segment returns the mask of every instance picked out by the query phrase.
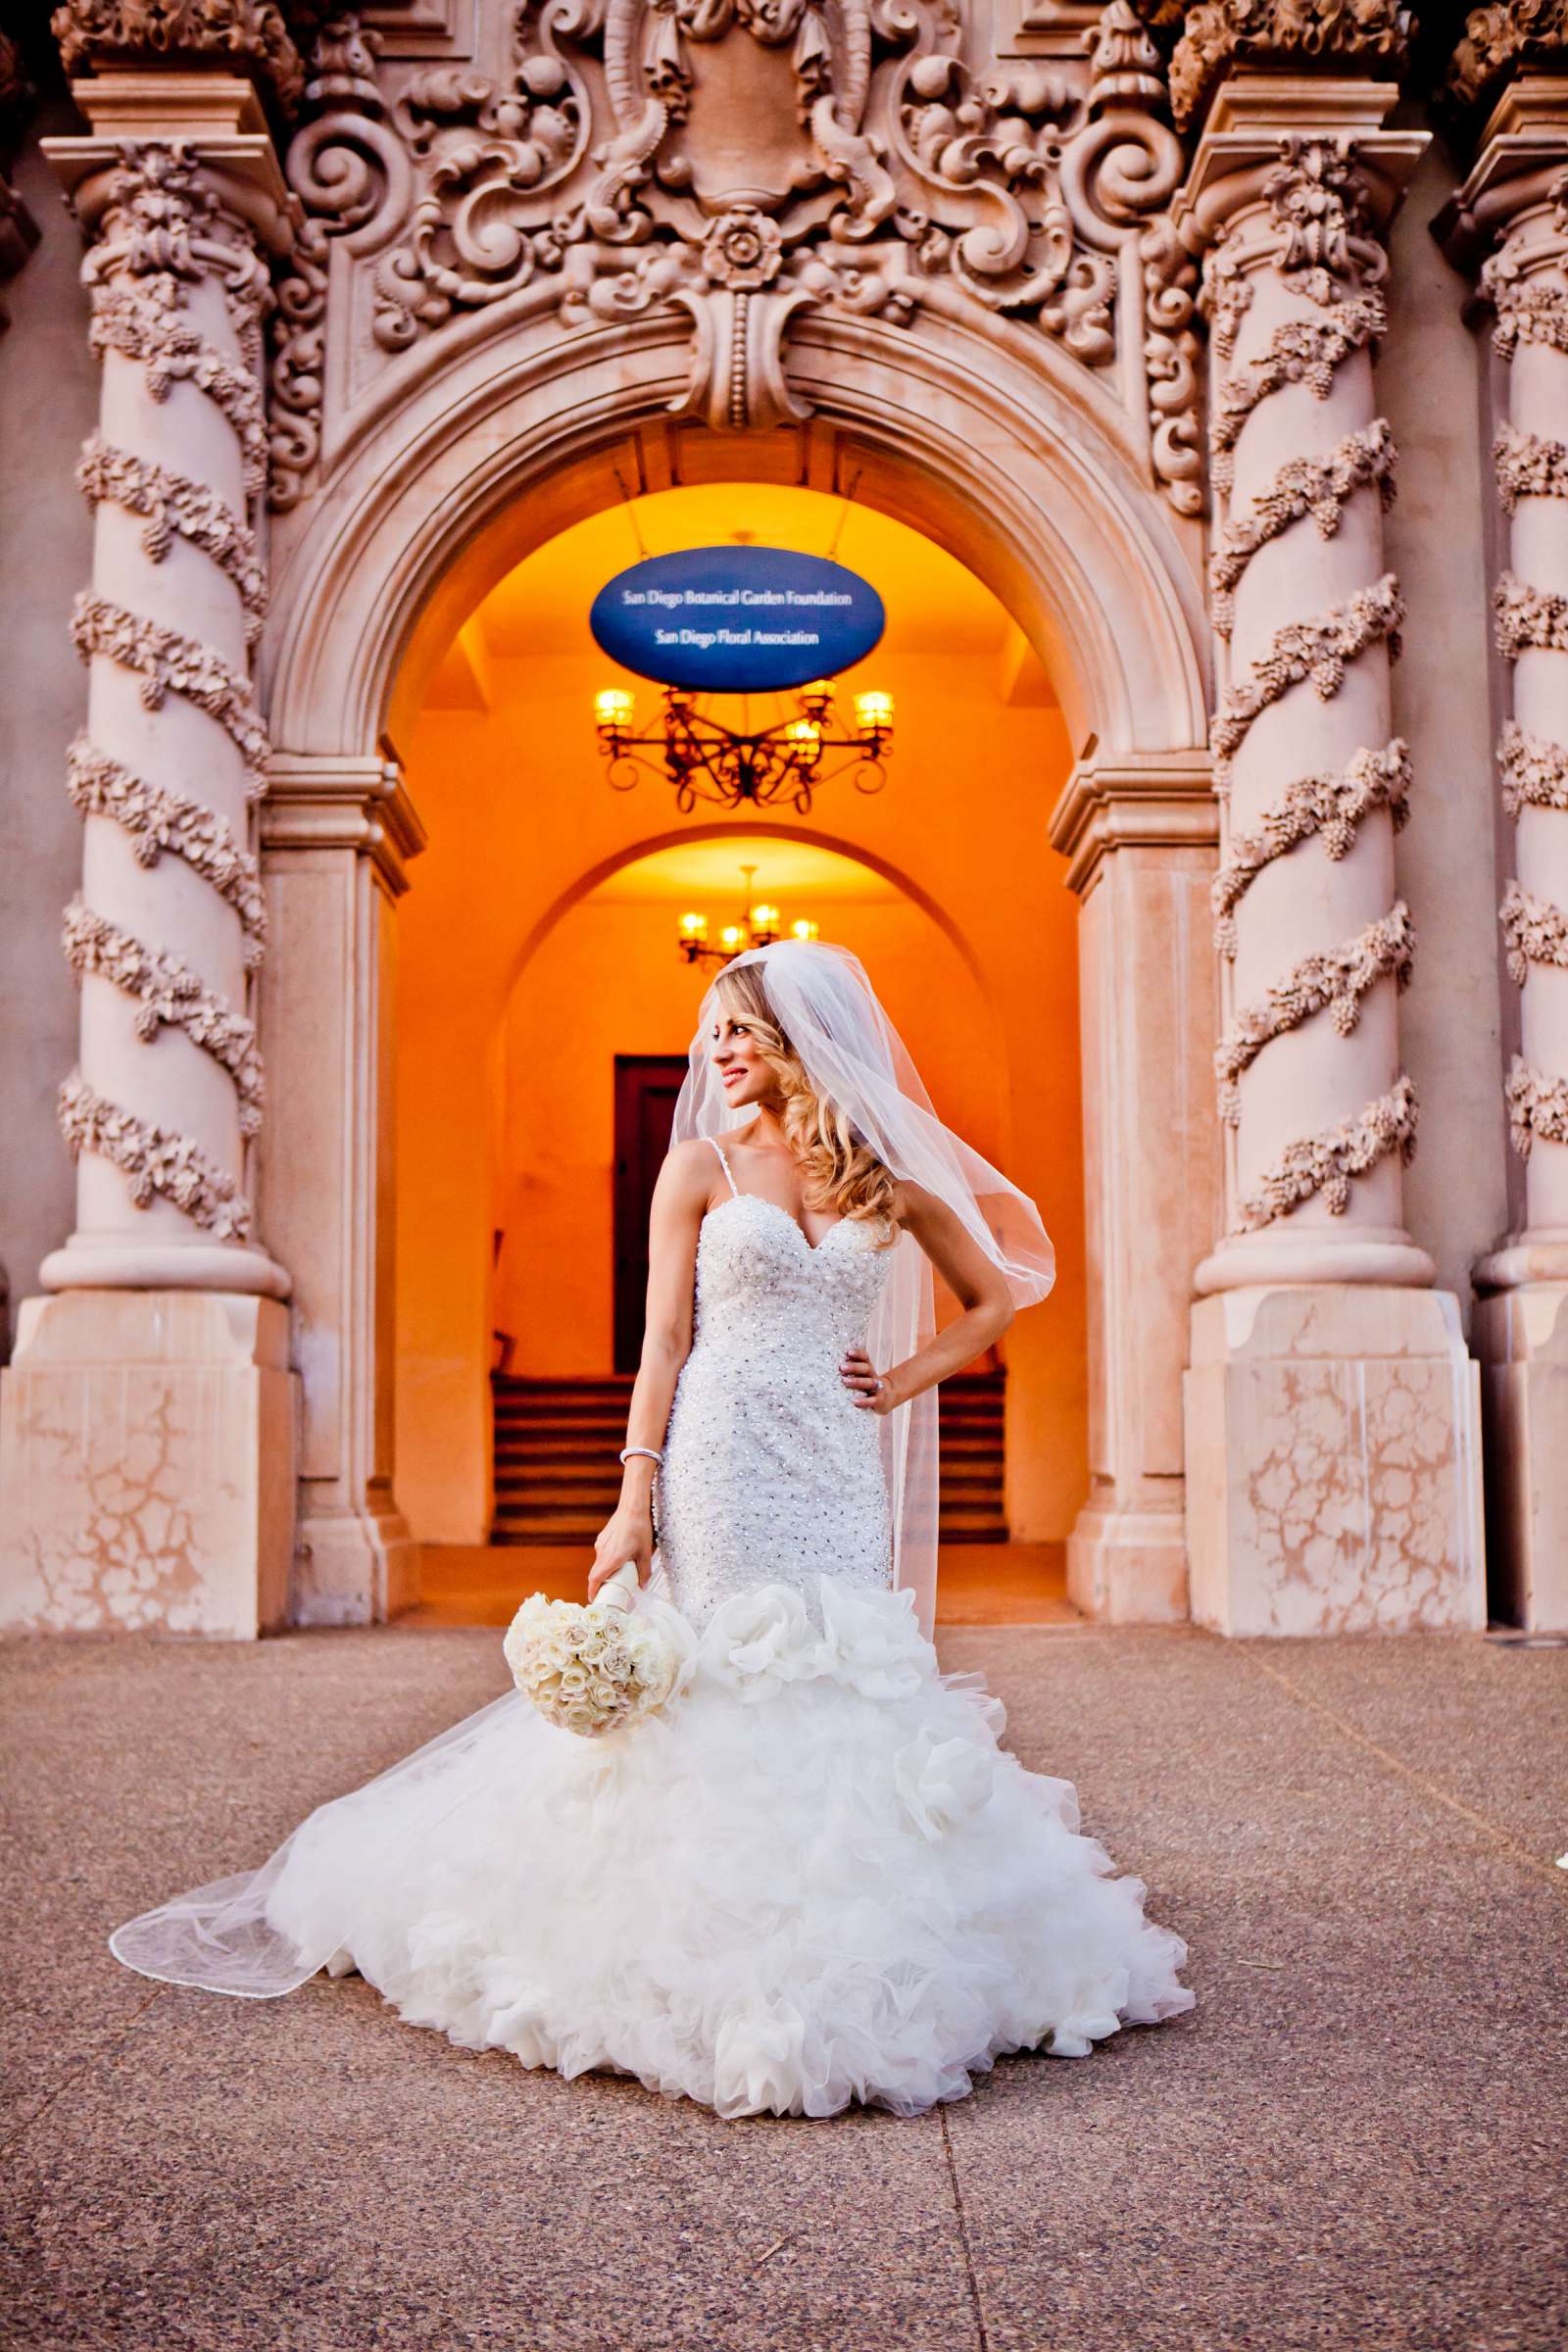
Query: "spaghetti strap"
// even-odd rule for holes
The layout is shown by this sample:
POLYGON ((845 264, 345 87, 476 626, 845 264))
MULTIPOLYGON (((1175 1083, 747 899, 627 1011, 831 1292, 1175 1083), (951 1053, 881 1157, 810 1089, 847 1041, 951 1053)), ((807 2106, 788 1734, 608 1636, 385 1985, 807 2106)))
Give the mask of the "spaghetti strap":
POLYGON ((709 1140, 715 1152, 726 1176, 731 1196, 738 1196, 739 1191, 732 1174, 727 1157, 721 1145, 716 1138, 710 1137, 705 1140, 709 1140))

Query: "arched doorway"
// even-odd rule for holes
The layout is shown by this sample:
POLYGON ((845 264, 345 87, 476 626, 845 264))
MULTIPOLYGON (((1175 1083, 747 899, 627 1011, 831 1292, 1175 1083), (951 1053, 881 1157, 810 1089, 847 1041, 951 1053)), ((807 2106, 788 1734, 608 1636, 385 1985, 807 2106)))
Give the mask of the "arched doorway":
MULTIPOLYGON (((397 1494, 417 1538, 451 1548, 493 1541, 566 1552, 571 1574, 613 1500, 615 1430, 640 1339, 649 1154, 616 1131, 616 1099, 680 1067, 707 978, 679 950, 681 910, 711 907, 713 932, 760 897, 862 956, 946 1114, 1038 1197, 1060 1249, 1062 1273, 1049 1315, 1025 1319, 997 1362, 944 1398, 951 1422, 943 1529, 952 1545, 1020 1540, 1061 1550, 1087 1485, 1076 912, 1055 858, 999 858, 987 835, 1023 838, 1071 766, 1062 714, 1041 664, 1004 607, 943 549, 875 510, 819 491, 746 481, 666 490, 588 516, 539 548, 493 588, 457 632, 406 732, 407 779, 429 838, 399 924, 397 1494), (820 785, 810 810, 678 810, 662 773, 611 791, 591 723, 595 691, 612 677, 586 625, 594 590, 630 558, 728 540, 836 554, 884 595, 889 625, 873 656, 840 679, 840 703, 873 682, 894 696, 897 739, 887 788, 867 796, 846 775, 820 785)), ((784 698, 762 698, 750 723, 790 714, 784 698)), ((553 1566, 513 1560, 518 1579, 553 1566)))
MULTIPOLYGON (((283 1106, 265 1144, 258 1193, 269 1232, 295 1268, 306 1403, 304 1554, 295 1613, 316 1622, 379 1616, 401 1606, 414 1589, 410 1533, 393 1500, 393 982, 397 900, 421 830, 402 772, 416 716, 469 613, 536 548, 632 497, 733 480, 812 490, 905 523, 985 584, 1009 615, 1022 653, 1052 683, 1062 756, 1000 823, 976 778, 965 819, 970 841, 1061 882, 1053 840, 1079 894, 1087 1222, 1081 1264, 1087 1394, 1077 1474, 1085 1495, 1069 1548, 1077 1593, 1097 1614, 1183 1614, 1180 1398, 1188 1270, 1212 1236, 1209 960, 1200 910, 1214 828, 1203 737, 1200 609, 1190 550, 1118 447, 1113 415, 1067 369, 966 364, 959 325, 911 347, 870 321, 821 320, 803 327, 797 366, 811 376, 816 415, 803 427, 736 436, 668 421, 676 334, 653 319, 563 349, 477 342, 342 457, 331 503, 283 553, 269 665, 275 753, 265 839, 284 935, 297 926, 301 956, 274 956, 263 1014, 283 1106), (321 1231, 318 1152, 337 1134, 339 1232, 321 1231), (1168 1138, 1181 1181, 1126 1145, 1168 1138), (346 1072, 348 1106, 332 1102, 323 1066, 346 1072), (340 1062, 321 1062, 322 1020, 341 1043, 340 1062), (317 937, 335 941, 324 997, 317 937), (317 1151, 315 1190, 300 1176, 317 1151)), ((1057 1443, 1062 1415, 1046 1404, 1023 1440, 1037 1454, 1057 1443)), ((1077 1143, 1062 1157, 1080 1183, 1077 1143)))

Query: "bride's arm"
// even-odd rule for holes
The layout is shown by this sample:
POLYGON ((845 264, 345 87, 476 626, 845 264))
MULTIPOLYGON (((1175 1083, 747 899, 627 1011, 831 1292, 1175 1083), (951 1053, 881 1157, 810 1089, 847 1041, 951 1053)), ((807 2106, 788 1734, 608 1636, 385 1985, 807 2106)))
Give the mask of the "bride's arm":
MULTIPOLYGON (((649 1271, 644 1341, 628 1413, 626 1446, 662 1447, 679 1372, 691 1348, 696 1255, 699 1228, 710 1196, 715 1159, 709 1146, 689 1141, 670 1150, 655 1185, 650 1217, 649 1271)), ((647 1582, 654 1544, 652 1498, 655 1463, 644 1454, 632 1454, 624 1466, 620 1501, 595 1543, 595 1563, 587 1584, 590 1600, 605 1579, 627 1559, 635 1559, 640 1582, 647 1582)))
POLYGON ((860 1349, 849 1352, 840 1373, 858 1406, 878 1414, 887 1413, 969 1364, 1004 1333, 1013 1318, 1014 1308, 1003 1274, 944 1202, 914 1184, 906 1181, 898 1186, 897 1220, 914 1238, 956 1297, 963 1312, 902 1363, 878 1374, 860 1349))

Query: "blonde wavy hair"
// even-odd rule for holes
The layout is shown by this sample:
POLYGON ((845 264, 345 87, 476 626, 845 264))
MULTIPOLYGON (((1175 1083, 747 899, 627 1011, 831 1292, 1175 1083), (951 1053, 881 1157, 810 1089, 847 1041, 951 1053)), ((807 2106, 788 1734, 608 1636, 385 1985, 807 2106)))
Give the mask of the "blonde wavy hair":
POLYGON ((894 1218, 896 1180, 892 1172, 858 1134, 839 1105, 813 1088, 767 997, 760 964, 750 964, 721 971, 714 986, 727 1014, 751 1028, 761 1057, 776 1078, 782 1101, 781 1122, 788 1144, 806 1167, 806 1195, 812 1207, 858 1219, 894 1218))

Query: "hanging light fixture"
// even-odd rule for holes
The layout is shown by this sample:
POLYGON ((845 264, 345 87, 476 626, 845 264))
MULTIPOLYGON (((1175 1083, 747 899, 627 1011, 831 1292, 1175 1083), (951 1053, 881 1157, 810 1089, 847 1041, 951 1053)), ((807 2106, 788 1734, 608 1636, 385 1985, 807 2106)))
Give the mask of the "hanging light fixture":
POLYGON ((639 733, 635 696, 622 688, 602 689, 594 699, 599 746, 612 790, 631 790, 642 773, 662 774, 674 785, 676 808, 686 813, 700 801, 734 808, 790 803, 800 814, 808 812, 816 787, 850 771, 858 791, 872 795, 886 784, 885 761, 893 743, 894 698, 885 692, 863 692, 854 697, 854 731, 835 732, 835 691, 832 682, 821 679, 799 690, 796 715, 756 731, 735 731, 707 712, 690 690, 671 686, 662 690, 662 714, 655 732, 639 733), (824 767, 824 757, 835 752, 849 756, 824 767))
POLYGON ((694 910, 681 913, 677 927, 677 951, 688 964, 725 963, 749 949, 769 945, 783 936, 806 942, 817 940, 820 932, 816 919, 799 916, 786 924, 777 906, 764 900, 753 901, 752 886, 758 868, 754 863, 741 866, 745 882, 743 910, 739 919, 722 925, 715 944, 710 944, 708 914, 694 910))

